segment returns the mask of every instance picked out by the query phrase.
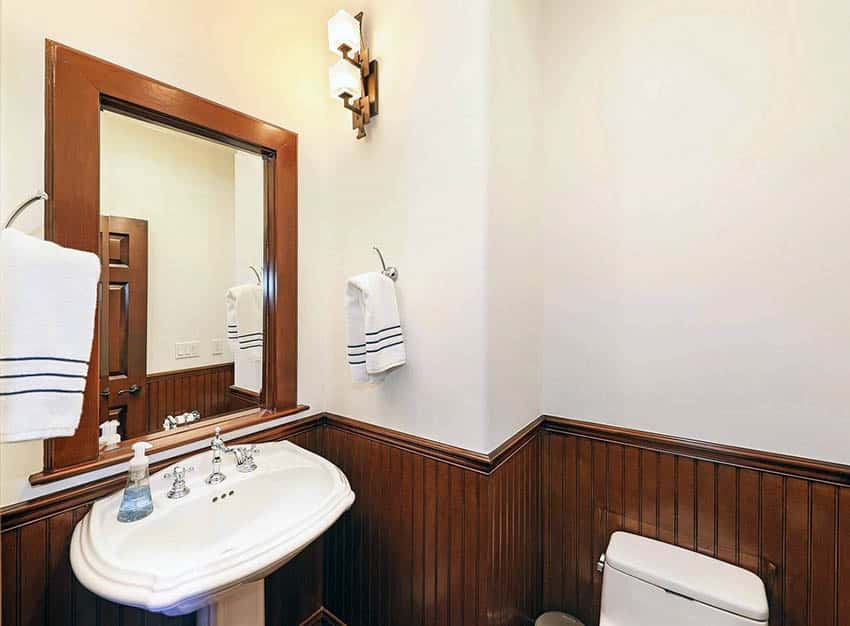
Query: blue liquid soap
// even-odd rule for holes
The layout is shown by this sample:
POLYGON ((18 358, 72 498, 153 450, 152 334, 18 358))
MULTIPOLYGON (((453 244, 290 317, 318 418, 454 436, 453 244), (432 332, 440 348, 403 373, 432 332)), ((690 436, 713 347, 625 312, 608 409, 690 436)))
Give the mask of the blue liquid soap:
POLYGON ((139 442, 133 445, 135 456, 131 459, 128 469, 128 480, 117 516, 118 522, 134 522, 142 519, 153 513, 153 504, 149 481, 149 461, 144 453, 146 449, 151 447, 151 443, 139 442))
POLYGON ((144 518, 151 514, 153 510, 153 504, 149 484, 137 486, 127 486, 124 492, 123 499, 118 514, 117 518, 119 522, 133 522, 144 518))

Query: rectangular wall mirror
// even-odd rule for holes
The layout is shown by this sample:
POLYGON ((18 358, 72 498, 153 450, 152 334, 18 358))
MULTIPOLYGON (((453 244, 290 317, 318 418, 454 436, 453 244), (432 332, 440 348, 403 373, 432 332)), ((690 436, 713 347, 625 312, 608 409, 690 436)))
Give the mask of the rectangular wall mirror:
POLYGON ((93 343, 79 426, 73 436, 45 440, 44 471, 30 476, 31 484, 50 482, 128 460, 132 442, 143 439, 153 444, 151 454, 209 438, 219 426, 224 433, 248 427, 263 429, 265 423, 306 409, 297 403, 297 136, 290 131, 62 45, 47 40, 45 64, 45 187, 49 197, 45 210, 45 237, 61 245, 92 252, 100 256, 102 272, 93 343), (100 427, 108 422, 122 438, 119 444, 104 447, 99 440, 100 427))
POLYGON ((100 223, 103 299, 101 310, 100 421, 114 420, 123 439, 174 428, 258 405, 263 375, 263 298, 261 278, 264 264, 265 169, 262 155, 106 108, 100 113, 100 223))

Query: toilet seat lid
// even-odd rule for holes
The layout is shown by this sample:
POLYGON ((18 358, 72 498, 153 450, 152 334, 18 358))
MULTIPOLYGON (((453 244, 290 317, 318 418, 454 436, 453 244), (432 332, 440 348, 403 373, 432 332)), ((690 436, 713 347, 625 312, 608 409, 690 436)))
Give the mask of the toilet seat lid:
POLYGON ((716 608, 757 621, 766 621, 768 617, 768 606, 764 586, 760 578, 751 572, 705 555, 651 539, 619 531, 612 535, 606 554, 605 567, 611 566, 623 573, 716 608))

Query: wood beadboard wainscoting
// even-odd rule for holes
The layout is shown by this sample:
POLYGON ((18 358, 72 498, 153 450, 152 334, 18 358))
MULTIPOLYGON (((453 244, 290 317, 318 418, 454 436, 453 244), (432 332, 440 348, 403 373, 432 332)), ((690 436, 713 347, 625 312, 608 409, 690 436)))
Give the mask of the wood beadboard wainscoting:
MULTIPOLYGON (((594 567, 612 532, 623 529, 708 554, 758 573, 768 586, 772 626, 850 626, 850 467, 550 417, 539 418, 487 456, 334 415, 315 415, 245 438, 245 442, 287 439, 327 457, 345 472, 357 497, 354 504, 322 538, 266 579, 267 626, 528 626, 542 610, 558 609, 574 613, 589 626, 597 626, 602 578, 594 567)), ((121 487, 124 479, 118 478, 2 509, 2 621, 5 626, 61 626, 195 625, 195 617, 166 618, 119 606, 92 596, 74 580, 68 560, 68 545, 74 524, 84 515, 93 500, 121 487)))
POLYGON ((539 607, 540 539, 539 439, 536 428, 525 429, 491 455, 482 455, 335 416, 327 416, 324 438, 325 456, 345 471, 357 496, 353 506, 325 536, 324 602, 327 609, 349 626, 408 626, 515 625, 531 623, 539 607))
POLYGON ((768 590, 771 626, 850 626, 850 467, 568 420, 547 417, 542 419, 543 543, 543 608, 567 610, 590 626, 598 624, 602 577, 594 566, 613 532, 621 529, 700 552, 741 566, 762 576, 768 590))
POLYGON ((231 387, 234 383, 234 363, 223 364, 151 374, 147 375, 147 409, 148 423, 145 430, 130 436, 134 436, 148 432, 156 432, 162 429, 164 418, 168 415, 176 415, 194 410, 198 410, 204 418, 251 407, 257 405, 256 401, 250 402, 231 392, 231 387))
MULTIPOLYGON (((540 594, 540 443, 536 421, 490 455, 479 454, 333 415, 313 416, 246 438, 242 442, 286 439, 329 458, 346 473, 357 496, 351 510, 308 549, 266 579, 266 626, 495 625, 529 624, 538 610, 540 594)), ((6 626, 62 626, 195 625, 195 616, 168 618, 117 605, 94 596, 74 580, 67 552, 73 527, 96 499, 122 487, 124 476, 3 509, 2 513, 2 623, 6 626)))

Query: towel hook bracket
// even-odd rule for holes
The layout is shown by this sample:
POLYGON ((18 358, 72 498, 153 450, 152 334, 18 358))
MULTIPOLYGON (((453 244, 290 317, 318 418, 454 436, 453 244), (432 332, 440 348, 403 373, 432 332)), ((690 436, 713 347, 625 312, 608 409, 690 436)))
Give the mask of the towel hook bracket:
POLYGON ((255 276, 257 281, 257 285, 262 285, 262 281, 261 278, 260 273, 257 269, 257 268, 252 265, 249 265, 249 268, 255 276))
POLYGON ((384 258, 379 248, 373 245, 373 250, 378 254, 382 267, 382 271, 381 273, 389 278, 393 281, 396 281, 398 277, 398 271, 396 267, 392 266, 387 266, 385 262, 384 258))
POLYGON ((32 204, 40 200, 48 200, 48 195, 43 192, 38 192, 38 193, 20 204, 12 213, 4 225, 4 229, 9 228, 19 215, 28 207, 32 204))

